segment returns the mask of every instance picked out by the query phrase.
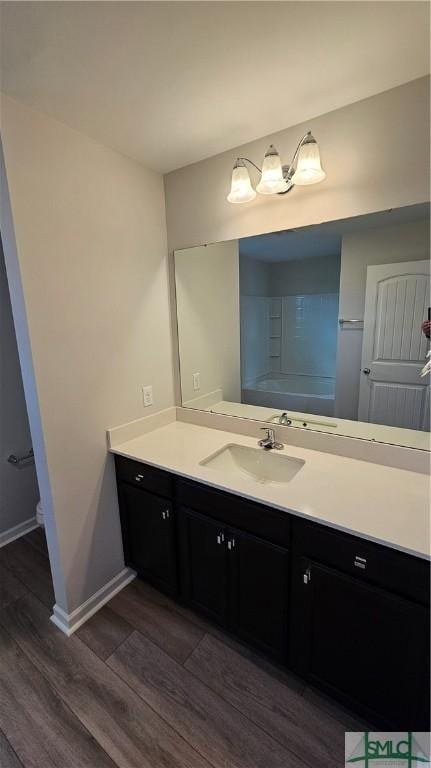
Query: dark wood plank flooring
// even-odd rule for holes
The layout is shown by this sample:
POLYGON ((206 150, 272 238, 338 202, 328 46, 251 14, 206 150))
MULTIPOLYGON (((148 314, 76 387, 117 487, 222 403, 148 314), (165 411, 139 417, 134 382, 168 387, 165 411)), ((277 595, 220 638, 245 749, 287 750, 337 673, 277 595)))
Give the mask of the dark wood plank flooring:
POLYGON ((208 624, 205 620, 136 579, 69 639, 48 620, 54 600, 44 533, 40 528, 0 550, 0 768, 333 768, 344 764, 344 731, 371 728, 340 707, 305 686, 303 682, 208 624))
POLYGON ((0 764, 1 768, 23 768, 22 764, 13 750, 2 731, 0 731, 0 764))
POLYGON ((55 601, 48 558, 45 554, 28 541, 26 537, 22 537, 1 548, 0 553, 0 564, 42 602, 51 610, 55 601))

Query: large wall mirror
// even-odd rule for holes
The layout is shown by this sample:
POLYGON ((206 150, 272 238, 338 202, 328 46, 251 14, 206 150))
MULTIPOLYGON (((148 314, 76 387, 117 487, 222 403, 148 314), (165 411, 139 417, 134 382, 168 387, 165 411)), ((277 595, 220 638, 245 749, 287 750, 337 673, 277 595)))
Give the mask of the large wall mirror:
POLYGON ((429 332, 430 309, 429 204, 423 204, 342 220, 176 251, 175 270, 182 406, 292 426, 429 450, 430 408, 430 376, 420 376, 430 347, 429 332))

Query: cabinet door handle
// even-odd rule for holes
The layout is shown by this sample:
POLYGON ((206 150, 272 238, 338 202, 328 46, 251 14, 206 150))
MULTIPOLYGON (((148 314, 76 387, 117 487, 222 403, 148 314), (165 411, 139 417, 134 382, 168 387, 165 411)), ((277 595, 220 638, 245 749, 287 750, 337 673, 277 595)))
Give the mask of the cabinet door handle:
POLYGON ((144 479, 144 475, 140 474, 136 474, 134 479, 135 479, 136 482, 140 482, 144 479))
POLYGON ((354 562, 354 566, 359 568, 364 569, 366 568, 367 560, 364 558, 357 556, 355 556, 354 562))
POLYGON ((216 538, 218 546, 219 545, 221 545, 224 541, 225 540, 224 533, 222 532, 220 532, 217 536, 216 538))
POLYGON ((311 579, 311 569, 309 568, 307 568, 303 575, 303 582, 306 586, 307 585, 310 583, 311 579))
POLYGON ((162 511, 162 519, 165 520, 169 519, 170 517, 170 513, 169 509, 162 511))
POLYGON ((234 538, 228 541, 228 549, 231 550, 234 548, 235 548, 236 543, 234 538))

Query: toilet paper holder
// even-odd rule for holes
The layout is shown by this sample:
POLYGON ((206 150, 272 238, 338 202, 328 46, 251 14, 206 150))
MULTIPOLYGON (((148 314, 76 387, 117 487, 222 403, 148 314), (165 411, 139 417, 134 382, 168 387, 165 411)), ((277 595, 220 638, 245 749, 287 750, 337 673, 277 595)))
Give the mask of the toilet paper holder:
POLYGON ((21 456, 17 456, 14 454, 10 454, 7 460, 10 464, 19 468, 23 465, 26 465, 34 462, 34 454, 33 449, 30 449, 27 454, 21 456))

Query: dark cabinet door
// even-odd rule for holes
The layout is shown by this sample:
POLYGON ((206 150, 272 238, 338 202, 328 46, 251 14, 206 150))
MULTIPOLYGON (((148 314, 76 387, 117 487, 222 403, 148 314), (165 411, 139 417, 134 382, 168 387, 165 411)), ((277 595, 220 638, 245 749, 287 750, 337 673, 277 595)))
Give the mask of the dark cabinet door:
POLYGON ((172 502, 156 495, 120 482, 119 489, 120 510, 126 563, 136 570, 141 576, 158 588, 174 595, 177 591, 177 574, 174 514, 172 502))
POLYGON ((229 565, 230 599, 229 624, 232 631, 263 651, 281 661, 286 660, 287 648, 288 585, 288 575, 289 559, 287 550, 256 537, 230 528, 227 533, 227 544, 229 565))
POLYGON ((225 625, 227 620, 227 554, 225 530, 219 523, 186 508, 179 508, 179 533, 181 553, 180 559, 181 565, 181 583, 183 597, 188 603, 220 624, 225 625))
POLYGON ((429 615, 425 607, 331 569, 301 557, 297 562, 300 573, 295 573, 295 612, 292 618, 292 632, 296 633, 295 645, 300 649, 302 673, 310 680, 361 712, 372 723, 390 730, 429 730, 429 615))

